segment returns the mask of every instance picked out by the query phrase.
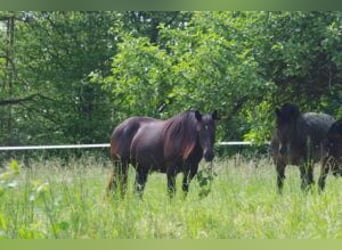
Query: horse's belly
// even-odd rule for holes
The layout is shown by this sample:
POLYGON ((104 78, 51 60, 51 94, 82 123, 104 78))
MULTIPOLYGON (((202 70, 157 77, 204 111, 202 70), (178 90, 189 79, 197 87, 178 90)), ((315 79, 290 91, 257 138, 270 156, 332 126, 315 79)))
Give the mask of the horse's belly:
POLYGON ((293 150, 288 153, 286 159, 287 157, 287 160, 288 164, 295 165, 299 165, 309 160, 315 162, 322 160, 323 154, 322 150, 316 149, 315 150, 311 150, 303 152, 293 150))
POLYGON ((165 173, 167 172, 166 163, 164 162, 161 154, 153 153, 149 153, 153 151, 147 150, 143 150, 141 151, 140 151, 134 156, 135 168, 143 168, 145 171, 150 172, 156 172, 165 173))
POLYGON ((160 163, 158 164, 152 164, 151 167, 151 171, 155 172, 166 173, 167 171, 166 167, 162 164, 160 163))
POLYGON ((169 163, 162 161, 155 161, 152 159, 148 160, 150 161, 145 161, 142 165, 150 172, 166 173, 168 172, 168 168, 172 167, 176 168, 171 171, 174 172, 177 174, 181 172, 184 172, 184 165, 182 162, 173 164, 170 167, 169 163))

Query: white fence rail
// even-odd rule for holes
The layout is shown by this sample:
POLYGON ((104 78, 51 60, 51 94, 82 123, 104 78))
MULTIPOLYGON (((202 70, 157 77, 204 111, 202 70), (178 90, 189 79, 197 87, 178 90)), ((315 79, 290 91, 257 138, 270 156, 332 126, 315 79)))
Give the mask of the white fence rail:
MULTIPOLYGON (((82 144, 62 145, 42 145, 22 146, 0 146, 0 151, 9 151, 28 150, 38 150, 59 149, 71 149, 92 148, 106 148, 110 147, 110 143, 104 143, 100 144, 82 144)), ((217 145, 222 146, 226 146, 247 145, 253 145, 253 142, 247 141, 231 141, 227 142, 219 142, 215 144, 217 145)))

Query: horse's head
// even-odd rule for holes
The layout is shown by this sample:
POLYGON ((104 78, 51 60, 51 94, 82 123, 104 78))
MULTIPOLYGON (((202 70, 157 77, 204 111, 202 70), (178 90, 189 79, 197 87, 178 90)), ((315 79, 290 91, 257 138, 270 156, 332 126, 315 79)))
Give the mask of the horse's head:
POLYGON ((195 111, 195 115, 197 122, 197 130, 199 137, 199 142, 203 150, 203 155, 205 160, 207 161, 211 161, 214 157, 214 149, 213 151, 215 140, 216 124, 216 120, 220 120, 219 119, 216 109, 213 113, 209 114, 202 115, 199 111, 195 111))
POLYGON ((293 136, 294 136, 296 128, 297 119, 300 115, 300 113, 299 109, 296 105, 287 103, 280 108, 275 108, 276 120, 277 136, 279 140, 279 152, 284 155, 287 151, 287 147, 288 148, 293 136))

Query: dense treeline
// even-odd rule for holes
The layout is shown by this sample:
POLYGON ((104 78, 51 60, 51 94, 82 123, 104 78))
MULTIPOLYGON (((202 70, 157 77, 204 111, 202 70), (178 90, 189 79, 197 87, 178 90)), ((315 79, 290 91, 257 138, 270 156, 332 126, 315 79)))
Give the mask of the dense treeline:
POLYGON ((264 141, 269 139, 275 107, 285 102, 295 102, 304 110, 325 112, 342 118, 342 12, 132 12, 107 12, 0 12, 0 145, 78 143, 98 143, 107 142, 113 127, 124 118, 134 115, 144 115, 165 118, 190 108, 195 108, 207 112, 217 109, 222 117, 218 131, 218 140, 249 140, 264 141))

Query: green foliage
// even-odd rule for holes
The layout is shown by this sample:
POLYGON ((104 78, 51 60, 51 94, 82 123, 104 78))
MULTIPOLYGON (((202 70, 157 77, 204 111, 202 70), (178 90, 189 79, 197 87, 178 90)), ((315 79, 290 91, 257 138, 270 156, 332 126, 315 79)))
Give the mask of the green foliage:
POLYGON ((249 131, 244 135, 244 140, 248 141, 252 141, 258 144, 264 144, 266 141, 271 139, 272 130, 274 124, 270 122, 273 118, 272 116, 274 112, 273 108, 269 102, 264 101, 259 104, 253 108, 247 108, 244 110, 246 123, 251 125, 248 129, 245 129, 249 131))
MULTIPOLYGON (((5 168, 0 173, 0 197, 6 197, 5 193, 10 191, 10 189, 16 188, 18 184, 17 179, 21 172, 21 168, 19 164, 16 160, 11 160, 5 168)), ((2 212, 0 209, 0 239, 5 238, 6 238, 6 232, 8 229, 8 221, 6 217, 2 212)))
POLYGON ((0 140, 6 144, 87 143, 107 141, 113 127, 127 117, 135 115, 147 115, 159 118, 166 118, 190 108, 208 112, 218 110, 222 119, 218 129, 217 140, 250 140, 261 142, 268 140, 274 119, 273 114, 275 107, 285 102, 297 103, 303 111, 318 111, 341 117, 342 16, 340 11, 326 12, 293 12, 237 11, 165 12, 134 11, 122 12, 111 11, 93 12, 58 11, 54 12, 0 12, 1 17, 14 17, 14 32, 0 31, 0 114, 2 118, 0 125, 0 140), (2 106, 3 100, 17 100, 14 104, 2 106))
POLYGON ((213 167, 211 164, 211 166, 203 168, 204 169, 199 170, 196 176, 200 190, 198 195, 199 195, 200 198, 203 198, 209 195, 209 194, 212 190, 212 186, 213 182, 217 176, 217 175, 212 168, 213 167))
POLYGON ((13 188, 17 186, 17 183, 15 177, 16 177, 20 174, 20 170, 21 168, 17 161, 15 160, 11 160, 6 168, 1 172, 0 173, 0 197, 4 194, 6 189, 13 188))
POLYGON ((157 108, 166 97, 168 90, 172 84, 168 78, 169 77, 170 59, 163 50, 159 50, 156 46, 151 44, 147 38, 140 38, 132 39, 129 35, 124 38, 126 42, 119 44, 118 53, 114 58, 112 64, 112 74, 104 79, 105 89, 112 93, 114 106, 116 110, 116 116, 120 119, 124 119, 128 113, 138 115, 140 114, 154 116, 157 108))
POLYGON ((149 115, 167 117, 189 108, 208 110, 218 109, 223 119, 219 125, 218 138, 225 140, 233 139, 238 140, 243 139, 263 142, 269 139, 273 120, 274 107, 284 102, 294 102, 300 105, 304 111, 319 110, 336 115, 340 106, 340 97, 338 92, 334 91, 341 79, 338 71, 333 70, 340 67, 337 57, 332 55, 340 45, 335 41, 339 39, 336 23, 340 22, 340 12, 321 13, 317 12, 308 13, 296 12, 195 12, 183 26, 173 28, 160 22, 159 31, 159 45, 151 44, 149 38, 129 36, 122 40, 118 53, 113 57, 112 73, 104 78, 103 85, 108 92, 113 94, 117 104, 116 109, 118 121, 129 114, 149 115), (159 116, 156 111, 163 102, 167 106, 159 116), (321 98, 322 102, 312 102, 313 98, 321 98), (332 104, 323 103, 328 97, 332 104))
POLYGON ((31 144, 90 142, 103 141, 107 135, 107 131, 111 126, 110 122, 104 114, 110 113, 108 99, 99 86, 89 83, 88 75, 92 70, 99 69, 103 71, 108 71, 108 60, 115 51, 116 47, 113 41, 118 35, 120 24, 118 13, 112 12, 25 12, 31 18, 16 21, 14 51, 15 49, 15 77, 11 93, 7 98, 19 98, 35 94, 36 97, 12 107, 12 115, 7 119, 12 119, 12 127, 8 128, 17 138, 11 140, 16 144, 26 143, 31 144))

